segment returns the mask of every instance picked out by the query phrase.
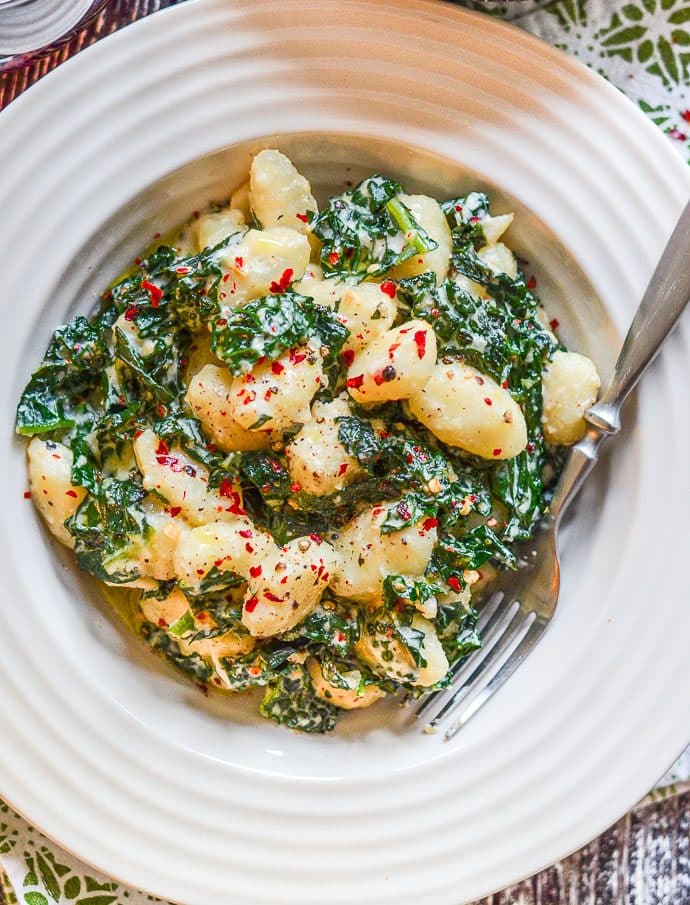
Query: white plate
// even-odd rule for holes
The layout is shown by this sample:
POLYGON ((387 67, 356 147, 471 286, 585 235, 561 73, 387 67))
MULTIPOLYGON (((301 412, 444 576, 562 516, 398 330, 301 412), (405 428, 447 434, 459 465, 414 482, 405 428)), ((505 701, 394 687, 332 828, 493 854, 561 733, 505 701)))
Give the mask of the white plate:
POLYGON ((647 378, 620 440, 587 489, 564 540, 563 594, 557 618, 546 640, 500 694, 451 745, 404 729, 396 712, 385 708, 354 717, 332 738, 301 737, 246 715, 214 694, 205 699, 128 635, 63 554, 61 565, 22 494, 26 484, 22 447, 10 435, 16 399, 56 323, 92 305, 97 292, 150 237, 235 184, 251 150, 275 133, 323 190, 337 183, 343 161, 357 174, 375 166, 446 195, 476 182, 492 187, 501 210, 515 205, 521 217, 513 236, 570 336, 606 368, 690 189, 690 175, 654 128, 617 91, 581 66, 518 31, 450 6, 405 0, 390 5, 359 0, 198 0, 153 16, 89 49, 32 88, 0 116, 0 203, 3 230, 0 257, 4 369, 1 541, 4 587, 0 641, 0 793, 58 842, 122 881, 189 904, 353 903, 458 905, 527 875, 586 842, 644 794, 689 739, 690 697, 685 693, 690 649, 690 615, 686 595, 688 468, 687 381, 690 357, 687 319, 647 378))

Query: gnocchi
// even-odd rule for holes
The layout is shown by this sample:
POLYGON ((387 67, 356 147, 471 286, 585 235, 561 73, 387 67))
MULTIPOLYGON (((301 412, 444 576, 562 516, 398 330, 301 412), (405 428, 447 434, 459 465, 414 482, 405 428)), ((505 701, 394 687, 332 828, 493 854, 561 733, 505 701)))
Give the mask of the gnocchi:
POLYGON ((498 570, 514 564, 516 543, 535 533, 563 458, 556 447, 575 443, 585 431, 584 413, 596 398, 600 383, 594 362, 561 346, 556 327, 519 270, 508 239, 514 214, 492 215, 488 197, 479 191, 440 202, 376 173, 317 206, 316 189, 281 150, 268 148, 254 155, 245 179, 223 203, 198 213, 167 243, 147 252, 103 296, 98 314, 60 327, 18 404, 16 430, 28 439, 29 496, 56 540, 73 549, 79 565, 136 606, 134 624, 151 646, 199 683, 230 693, 260 688, 262 715, 297 731, 330 731, 341 712, 368 707, 392 693, 426 694, 440 684, 477 640, 473 603, 489 590, 498 570))

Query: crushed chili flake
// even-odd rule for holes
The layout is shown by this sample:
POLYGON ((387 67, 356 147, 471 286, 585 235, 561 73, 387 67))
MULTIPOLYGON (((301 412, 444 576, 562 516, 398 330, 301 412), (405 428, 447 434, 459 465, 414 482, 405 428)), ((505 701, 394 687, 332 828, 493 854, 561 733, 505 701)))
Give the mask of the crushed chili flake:
POLYGON ((668 133, 669 136, 674 139, 680 141, 686 141, 688 136, 677 128, 672 128, 668 133))
POLYGON ((170 450, 167 444, 161 439, 159 439, 159 443, 155 453, 156 456, 165 456, 169 455, 170 450))
POLYGON ((428 517, 423 523, 423 527, 425 531, 429 531, 438 526, 439 522, 437 518, 433 517, 428 517))
POLYGON ((180 506, 174 506, 166 510, 172 518, 174 518, 178 516, 182 510, 180 506))
POLYGON ((558 319, 554 318, 549 321, 549 325, 552 331, 553 331, 557 330, 559 326, 559 322, 558 319))
POLYGON ((395 298, 396 293, 397 289, 396 284, 391 280, 384 280, 380 285, 380 290, 385 294, 392 299, 395 298))
POLYGON ((149 295, 150 300, 153 307, 157 308, 163 295, 163 291, 157 286, 149 281, 141 281, 141 288, 145 289, 149 295))
POLYGON ((476 216, 471 216, 469 219, 469 223, 474 225, 475 224, 479 222, 480 222, 480 218, 476 216))
POLYGON ((140 257, 136 257, 134 260, 134 264, 139 267, 142 263, 142 259, 140 257))
POLYGON ((284 370, 284 366, 278 361, 274 361, 271 365, 271 370, 273 374, 277 375, 281 374, 284 370))
POLYGON ((304 361, 307 357, 306 353, 298 353, 294 350, 290 350, 289 358, 292 364, 298 364, 304 361))
POLYGON ((316 533, 310 533, 309 538, 318 545, 322 545, 323 541, 322 537, 316 533))
POLYGON ((488 397, 484 397, 484 403, 488 406, 492 406, 492 400, 488 397))
POLYGON ((125 320, 129 322, 133 322, 140 312, 142 308, 138 305, 131 305, 125 310, 124 315, 125 320))
POLYGON ((401 519, 405 521, 409 520, 411 517, 411 513, 407 505, 401 502, 396 508, 396 510, 401 519))
POLYGON ((283 271, 279 281, 273 281, 270 285, 270 293, 278 293, 285 292, 293 278, 294 272, 293 268, 288 268, 283 271))
POLYGON ((454 592, 460 593, 462 589, 461 584, 458 578, 452 575, 448 580, 448 584, 454 592))
POLYGON ((537 284, 537 282, 536 278, 533 274, 528 280, 526 284, 526 287, 531 290, 536 288, 537 284))
POLYGON ((276 595, 266 589, 263 593, 264 597, 271 602, 278 603, 284 603, 284 598, 276 595))
POLYGON ((253 531, 249 529, 243 529, 238 532, 238 533, 240 537, 245 538, 249 538, 253 537, 253 531))
POLYGON ((502 381, 501 386, 503 389, 507 389, 508 387, 508 382, 509 381, 506 380, 502 381))
POLYGON ((341 357, 344 365, 349 368, 349 366, 353 363, 355 355, 354 351, 352 349, 348 349, 341 352, 341 357))
POLYGON ((333 266, 338 263, 340 257, 338 253, 334 251, 334 252, 329 253, 328 258, 327 256, 327 261, 329 265, 333 266))
POLYGON ((176 274, 181 275, 186 275, 190 273, 190 268, 185 266, 181 266, 176 268, 176 274))
POLYGON ((386 382, 382 371, 378 371, 373 374, 373 380, 377 386, 381 386, 385 382, 386 382))
POLYGON ((258 597, 254 596, 245 602, 245 610, 248 612, 253 612, 259 602, 258 597))
POLYGON ((496 457, 500 455, 502 451, 502 449, 500 448, 495 448, 492 453, 494 457, 496 457))
POLYGON ((308 223, 309 222, 309 218, 308 214, 304 213, 296 213, 296 215, 295 215, 297 219, 304 223, 308 223))
POLYGON ((390 359, 392 360, 394 356, 395 351, 400 347, 400 344, 401 343, 397 342, 392 344, 389 348, 388 353, 390 359))
POLYGON ((530 453, 534 453, 536 447, 534 443, 530 441, 530 442, 527 443, 526 448, 527 452, 530 453))
POLYGON ((349 388, 359 389, 362 385, 364 380, 364 375, 358 375, 351 378, 346 379, 346 386, 349 388))
POLYGON ((342 463, 339 468, 338 472, 338 476, 343 476, 346 472, 348 468, 348 463, 342 463))
POLYGON ((414 336, 414 340, 417 347, 417 352, 419 360, 423 359, 426 351, 426 331, 421 330, 415 332, 414 336))
POLYGON ((197 575, 202 576, 205 574, 204 570, 202 569, 197 569, 196 572, 197 575))
POLYGON ((301 489, 301 484, 295 482, 290 485, 290 488, 291 492, 296 493, 300 492, 302 488, 301 489))
POLYGON ((252 545, 248 542, 245 544, 245 548, 246 552, 250 553, 250 554, 254 552, 254 549, 252 545))
POLYGON ((262 573, 262 566, 260 565, 250 567, 250 576, 253 578, 259 577, 262 573))
POLYGON ((23 495, 24 499, 30 499, 31 497, 31 491, 27 490, 28 491, 24 491, 23 495))

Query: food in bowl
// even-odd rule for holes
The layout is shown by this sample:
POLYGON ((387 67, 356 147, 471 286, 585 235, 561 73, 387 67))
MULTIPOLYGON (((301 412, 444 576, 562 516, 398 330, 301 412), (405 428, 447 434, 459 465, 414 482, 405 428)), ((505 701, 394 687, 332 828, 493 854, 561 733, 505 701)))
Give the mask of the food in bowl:
POLYGON ((103 296, 98 313, 59 328, 20 399, 16 430, 28 443, 29 493, 55 539, 74 550, 79 568, 135 598, 135 624, 151 645, 197 682, 235 693, 262 687, 261 714, 294 730, 330 731, 342 710, 367 707, 390 693, 426 694, 448 683, 450 666, 481 645, 473 600, 498 568, 516 567, 515 546, 530 537, 546 510, 564 447, 584 434, 583 412, 595 401, 600 381, 591 360, 565 348, 503 238, 514 216, 490 214, 488 197, 478 191, 440 203, 429 196, 407 194, 395 180, 375 174, 318 208, 308 181, 279 150, 263 150, 253 158, 248 180, 227 202, 193 218, 175 237, 145 253, 103 296))

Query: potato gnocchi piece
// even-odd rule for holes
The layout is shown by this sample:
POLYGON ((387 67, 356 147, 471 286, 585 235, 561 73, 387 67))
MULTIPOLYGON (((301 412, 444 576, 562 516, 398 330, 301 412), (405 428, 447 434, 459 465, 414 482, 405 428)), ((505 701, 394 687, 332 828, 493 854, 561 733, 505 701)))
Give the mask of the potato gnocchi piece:
POLYGON ((56 441, 45 441, 35 436, 28 446, 28 474, 32 498, 47 526, 55 538, 67 547, 74 548, 74 540, 63 523, 73 515, 86 495, 86 490, 71 483, 71 472, 73 461, 73 454, 69 448, 56 441))
POLYGON ((583 416, 596 400, 600 387, 600 379, 594 363, 588 358, 578 353, 558 350, 544 370, 542 377, 543 401, 542 423, 546 440, 551 443, 559 445, 571 445, 579 441, 586 432, 587 426, 583 416))
POLYGON ((483 246, 477 253, 478 257, 496 274, 504 273, 512 278, 516 277, 518 271, 516 258, 512 251, 503 243, 497 242, 497 243, 483 246))
POLYGON ((360 404, 370 404, 407 398, 425 384, 434 369, 437 353, 436 337, 432 327, 423 320, 414 320, 388 331, 356 355, 348 369, 346 385, 353 399, 360 404))
POLYGON ((386 518, 389 504, 377 506, 363 513, 347 524, 332 542, 340 558, 330 585, 336 594, 364 602, 376 601, 381 596, 383 579, 390 574, 423 575, 437 539, 436 527, 425 528, 423 522, 387 534, 381 533, 380 528, 386 518))
POLYGON ((243 609, 242 622, 254 637, 269 637, 286 631, 307 616, 319 602, 337 565, 337 555, 332 546, 324 541, 305 537, 293 540, 282 548, 278 548, 256 565, 251 571, 243 609))
POLYGON ((222 303, 234 308, 248 301, 269 294, 274 287, 300 279, 304 273, 310 258, 310 245, 306 236, 288 227, 274 227, 266 230, 249 229, 240 241, 229 246, 220 253, 219 260, 227 278, 222 285, 219 294, 222 303))
POLYGON ((512 223, 514 218, 513 212, 508 214, 493 216, 489 215, 482 220, 481 225, 485 240, 487 246, 495 245, 512 223))
POLYGON ((364 472, 358 462, 348 454, 339 439, 339 422, 335 419, 350 415, 346 394, 342 394, 330 402, 314 402, 312 409, 312 418, 307 422, 294 439, 286 448, 286 455, 292 480, 300 485, 302 490, 308 493, 318 495, 330 494, 340 490, 347 484, 362 477, 364 472))
POLYGON ((252 567, 264 561, 277 548, 271 535, 258 529, 246 516, 234 516, 232 520, 199 526, 190 530, 181 537, 174 554, 175 572, 185 587, 194 593, 198 591, 204 580, 214 568, 220 572, 233 572, 245 579, 249 578, 252 567))
POLYGON ((526 423, 522 411, 511 395, 491 378, 460 361, 448 364, 438 363, 426 384, 409 398, 408 403, 411 413, 442 441, 487 459, 508 459, 517 455, 525 448, 527 441, 526 423))
POLYGON ((328 681, 324 675, 321 665, 317 659, 310 657, 305 663, 311 679, 315 694, 322 699, 342 709, 348 710, 368 707, 385 696, 385 692, 377 685, 371 684, 364 687, 360 694, 359 687, 361 680, 361 673, 355 669, 341 675, 347 683, 348 688, 342 688, 328 681))
POLYGON ((160 600, 153 597, 148 598, 142 596, 138 604, 145 618, 150 622, 162 628, 166 628, 175 624, 190 610, 189 603, 183 592, 175 588, 168 596, 160 600))
POLYGON ((279 226, 287 226, 305 234, 311 231, 310 220, 318 212, 317 204, 311 192, 311 187, 307 179, 300 174, 289 159, 278 150, 262 150, 253 159, 250 171, 250 205, 255 217, 264 228, 279 226))
POLYGON ((437 243, 437 248, 420 255, 415 255, 390 270, 389 275, 392 279, 400 279, 420 274, 431 269, 436 277, 437 285, 441 284, 447 275, 452 251, 452 237, 445 215, 437 201, 429 196, 400 194, 400 199, 407 207, 416 221, 432 240, 437 243))
POLYGON ((223 364, 219 358, 215 355, 211 349, 211 335, 206 331, 192 335, 186 354, 187 362, 185 369, 185 382, 189 383, 193 376, 203 369, 205 365, 209 364, 219 366, 223 364))
MULTIPOLYGON (((411 621, 411 627, 414 631, 422 633, 423 639, 419 653, 427 665, 418 667, 406 647, 396 635, 392 623, 386 627, 387 619, 383 618, 375 623, 367 623, 363 629, 360 639, 355 643, 355 651, 362 660, 367 663, 378 673, 397 681, 402 681, 421 687, 429 687, 444 677, 450 666, 433 624, 419 614, 415 614, 411 621)), ((372 616, 376 620, 376 612, 372 616)))
POLYGON ((316 303, 336 310, 340 321, 351 333, 343 347, 345 358, 350 353, 359 351, 383 335, 393 325, 397 312, 394 299, 395 287, 392 282, 386 283, 366 282, 354 287, 334 280, 323 280, 320 269, 310 265, 303 280, 295 285, 296 291, 306 296, 313 298, 316 303))
POLYGON ((288 428, 297 423, 307 423, 311 418, 310 404, 315 394, 327 384, 320 355, 317 350, 305 347, 286 352, 275 361, 258 364, 247 374, 235 378, 230 386, 229 409, 232 417, 247 430, 263 431, 267 430, 280 431, 288 428))
POLYGON ((246 233, 245 218, 241 211, 230 206, 220 211, 203 214, 192 223, 192 232, 198 252, 207 248, 216 246, 229 236, 239 232, 246 233))
POLYGON ((241 213, 246 223, 252 222, 252 214, 250 204, 250 184, 248 179, 238 187, 232 194, 230 200, 230 208, 236 210, 241 213))
POLYGON ((275 432, 270 430, 262 431, 248 431, 231 416, 229 402, 234 378, 227 367, 207 364, 191 379, 185 397, 185 401, 206 432, 217 446, 224 451, 247 451, 267 448, 271 443, 275 432))
POLYGON ((201 525, 215 521, 232 521, 243 504, 239 486, 232 488, 225 497, 217 490, 208 489, 208 470, 177 446, 171 448, 150 429, 146 429, 134 441, 134 450, 138 467, 142 474, 144 490, 157 493, 172 509, 178 509, 191 525, 201 525))

